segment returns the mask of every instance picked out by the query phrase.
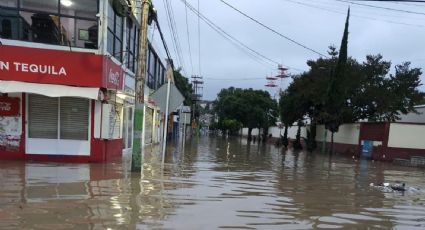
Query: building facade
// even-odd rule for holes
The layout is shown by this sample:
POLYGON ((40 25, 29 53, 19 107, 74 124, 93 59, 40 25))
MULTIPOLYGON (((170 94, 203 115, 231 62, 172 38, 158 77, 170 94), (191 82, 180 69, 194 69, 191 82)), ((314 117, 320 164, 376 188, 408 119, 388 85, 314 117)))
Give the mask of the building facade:
MULTIPOLYGON (((0 6, 0 158, 29 159, 38 159, 85 162, 101 162, 131 151, 133 146, 134 99, 139 41, 140 15, 140 1, 102 0, 1 0, 0 6)), ((147 85, 153 89, 164 82, 164 66, 158 56, 149 58, 154 51, 150 48, 148 54, 147 85)), ((151 118, 144 119, 145 129, 153 133, 159 122, 158 110, 153 103, 146 102, 146 107, 153 110, 151 118)))

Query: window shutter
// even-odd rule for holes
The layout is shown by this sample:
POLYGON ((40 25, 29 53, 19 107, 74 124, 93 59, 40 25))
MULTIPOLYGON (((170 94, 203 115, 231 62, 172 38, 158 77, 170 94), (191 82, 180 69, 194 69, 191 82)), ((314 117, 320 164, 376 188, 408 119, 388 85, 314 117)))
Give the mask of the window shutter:
POLYGON ((29 131, 29 137, 33 138, 58 139, 58 99, 34 94, 28 95, 29 131))
POLYGON ((80 98, 62 97, 60 100, 60 139, 79 140, 88 140, 89 114, 89 100, 87 99, 80 98))

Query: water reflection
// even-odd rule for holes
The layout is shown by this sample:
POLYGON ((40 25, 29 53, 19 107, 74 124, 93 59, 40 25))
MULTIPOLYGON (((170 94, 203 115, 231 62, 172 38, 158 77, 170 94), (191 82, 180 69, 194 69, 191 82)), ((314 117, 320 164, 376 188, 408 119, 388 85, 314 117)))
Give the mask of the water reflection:
POLYGON ((306 229, 317 228, 330 229, 363 228, 392 229, 425 229, 425 186, 423 170, 394 166, 390 164, 287 150, 270 145, 249 144, 243 139, 201 138, 187 141, 183 147, 181 141, 167 151, 166 163, 162 169, 159 146, 146 149, 142 170, 138 173, 129 172, 131 157, 127 156, 107 164, 62 164, 0 161, 0 229, 23 229, 27 228, 46 229, 102 229, 106 228, 155 229, 306 229), (383 192, 368 185, 383 181, 403 181, 415 189, 403 193, 383 192))

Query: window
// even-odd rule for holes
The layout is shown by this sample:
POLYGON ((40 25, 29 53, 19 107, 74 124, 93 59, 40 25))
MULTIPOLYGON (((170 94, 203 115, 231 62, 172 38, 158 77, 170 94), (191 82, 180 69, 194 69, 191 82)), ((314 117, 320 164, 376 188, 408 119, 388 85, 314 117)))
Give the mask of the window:
POLYGON ((36 1, 32 0, 20 0, 20 8, 26 10, 31 10, 35 11, 52 13, 57 14, 58 12, 59 1, 57 0, 36 1))
POLYGON ((7 19, 3 20, 2 19, 1 28, 1 33, 3 38, 11 38, 12 36, 11 20, 7 19))
POLYGON ((28 95, 28 102, 29 138, 55 139, 70 140, 88 140, 89 120, 89 99, 68 97, 54 98, 33 94, 28 95))
POLYGON ((0 36, 4 38, 51 44, 86 48, 97 49, 98 45, 98 21, 96 15, 98 11, 98 0, 47 0, 43 1, 25 0, 20 0, 18 5, 17 1, 7 0, 4 4, 2 0, 0 4, 0 25, 2 25, 4 20, 11 20, 10 32, 5 34, 2 29, 0 36))
POLYGON ((155 52, 153 48, 149 45, 149 51, 148 53, 146 62, 147 66, 147 83, 148 87, 155 90, 159 88, 164 82, 164 75, 165 69, 158 56, 155 52))
POLYGON ((0 2, 0 6, 11 7, 16 7, 17 5, 17 0, 1 0, 0 2))
POLYGON ((139 30, 136 24, 132 22, 130 18, 128 18, 127 21, 127 45, 126 47, 127 61, 126 65, 128 69, 129 69, 134 73, 136 73, 137 69, 137 65, 138 51, 139 47, 138 45, 139 43, 138 38, 139 34, 139 30))
POLYGON ((72 17, 77 17, 89 19, 96 20, 96 15, 98 11, 97 8, 98 8, 96 0, 72 0, 72 4, 70 6, 69 3, 65 5, 65 2, 61 2, 60 7, 60 11, 62 15, 66 15, 72 17))
POLYGON ((123 57, 122 53, 123 47, 123 37, 124 18, 117 15, 113 8, 111 4, 111 2, 109 2, 108 9, 108 29, 107 42, 108 52, 117 59, 121 62, 123 57))

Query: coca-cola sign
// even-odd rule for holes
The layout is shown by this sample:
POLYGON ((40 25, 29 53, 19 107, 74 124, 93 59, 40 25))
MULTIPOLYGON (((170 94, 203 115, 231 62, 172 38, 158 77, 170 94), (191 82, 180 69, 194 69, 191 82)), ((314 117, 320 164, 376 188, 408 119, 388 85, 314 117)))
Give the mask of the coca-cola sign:
POLYGON ((121 90, 123 89, 123 76, 124 76, 122 68, 118 65, 114 63, 111 59, 105 56, 103 61, 104 65, 103 67, 104 71, 104 80, 103 84, 105 88, 121 90))
POLYGON ((4 116, 2 117, 9 116, 7 117, 14 116, 18 116, 20 111, 20 100, 19 98, 3 97, 4 96, 0 97, 0 116, 4 116))

